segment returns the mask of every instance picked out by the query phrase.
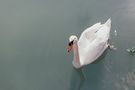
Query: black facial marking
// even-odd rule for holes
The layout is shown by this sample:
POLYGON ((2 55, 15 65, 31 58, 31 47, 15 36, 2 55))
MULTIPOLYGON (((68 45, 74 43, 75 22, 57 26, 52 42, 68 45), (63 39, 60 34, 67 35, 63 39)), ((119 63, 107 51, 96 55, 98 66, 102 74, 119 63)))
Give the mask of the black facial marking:
POLYGON ((71 43, 70 41, 68 45, 71 46, 72 46, 74 41, 71 41, 71 43))

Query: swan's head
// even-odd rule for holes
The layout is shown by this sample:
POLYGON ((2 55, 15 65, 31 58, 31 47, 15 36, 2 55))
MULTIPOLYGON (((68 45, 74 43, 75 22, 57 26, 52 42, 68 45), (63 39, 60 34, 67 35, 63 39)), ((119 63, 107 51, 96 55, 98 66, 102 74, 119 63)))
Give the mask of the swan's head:
POLYGON ((78 40, 77 36, 73 35, 72 34, 69 38, 69 41, 67 51, 70 52, 71 51, 73 47, 74 41, 77 41, 78 40))
POLYGON ((78 40, 77 36, 73 35, 72 34, 69 38, 69 42, 71 42, 75 40, 78 40))

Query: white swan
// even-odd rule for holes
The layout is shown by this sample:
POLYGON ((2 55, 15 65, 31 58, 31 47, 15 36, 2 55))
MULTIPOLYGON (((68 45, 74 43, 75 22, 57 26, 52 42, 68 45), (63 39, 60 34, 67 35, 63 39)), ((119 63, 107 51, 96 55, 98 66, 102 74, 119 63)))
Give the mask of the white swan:
POLYGON ((72 35, 70 36, 69 40, 69 44, 67 50, 69 52, 73 49, 74 56, 73 61, 73 65, 75 68, 79 68, 83 66, 91 63, 97 59, 105 50, 108 46, 108 40, 110 35, 111 23, 111 19, 109 19, 104 23, 106 24, 97 23, 83 31, 79 39, 79 41, 77 37, 78 36, 72 35))

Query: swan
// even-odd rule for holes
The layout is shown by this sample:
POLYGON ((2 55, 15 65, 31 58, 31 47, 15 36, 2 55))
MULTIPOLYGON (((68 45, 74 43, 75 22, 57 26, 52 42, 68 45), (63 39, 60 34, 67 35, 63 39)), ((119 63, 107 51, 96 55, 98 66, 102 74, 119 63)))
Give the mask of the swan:
POLYGON ((79 39, 79 41, 76 35, 71 35, 69 38, 69 43, 67 49, 67 50, 69 53, 72 49, 73 51, 74 56, 73 58, 73 62, 72 62, 74 67, 78 69, 95 61, 96 60, 98 60, 96 59, 102 55, 102 54, 107 48, 109 46, 108 41, 110 36, 111 24, 111 19, 109 19, 103 24, 100 23, 102 22, 99 22, 88 28, 83 31, 79 39))

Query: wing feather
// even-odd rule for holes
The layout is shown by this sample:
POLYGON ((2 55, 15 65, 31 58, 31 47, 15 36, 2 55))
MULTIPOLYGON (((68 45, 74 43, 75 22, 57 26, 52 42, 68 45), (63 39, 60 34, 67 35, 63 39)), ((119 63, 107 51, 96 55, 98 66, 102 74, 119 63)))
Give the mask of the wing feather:
POLYGON ((84 30, 81 35, 78 42, 79 47, 84 48, 88 45, 89 45, 90 41, 94 40, 91 38, 94 38, 95 32, 97 32, 101 26, 102 26, 100 22, 98 23, 97 23, 90 27, 84 30))

